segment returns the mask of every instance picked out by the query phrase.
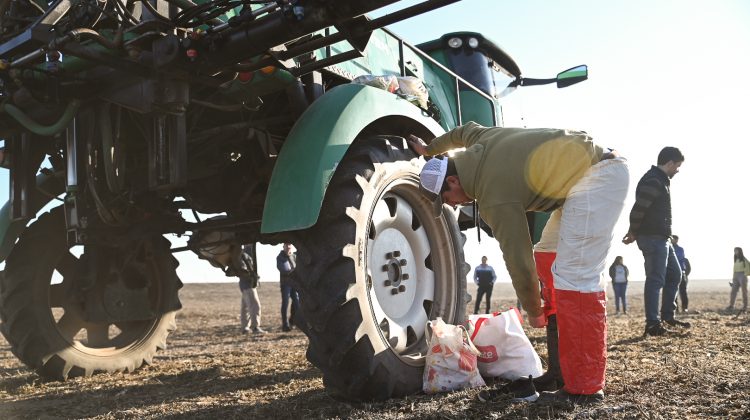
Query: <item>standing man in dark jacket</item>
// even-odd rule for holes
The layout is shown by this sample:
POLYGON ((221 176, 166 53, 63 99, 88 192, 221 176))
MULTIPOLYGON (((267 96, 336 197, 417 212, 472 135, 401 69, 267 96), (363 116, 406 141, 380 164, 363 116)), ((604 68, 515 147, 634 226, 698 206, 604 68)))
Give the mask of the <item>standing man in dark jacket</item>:
POLYGON ((670 186, 670 180, 678 171, 685 158, 676 147, 664 147, 658 155, 657 166, 653 166, 640 180, 636 189, 636 200, 630 214, 630 228, 622 243, 629 244, 635 241, 644 255, 646 276, 644 292, 644 300, 646 319, 645 335, 659 336, 670 332, 662 323, 672 327, 690 327, 689 323, 674 320, 676 306, 675 301, 682 275, 682 270, 671 242, 671 230, 672 220, 670 186), (661 313, 659 313, 659 296, 664 288, 661 298, 661 313))
POLYGON ((290 243, 284 243, 283 248, 277 257, 277 268, 280 273, 281 308, 282 330, 286 332, 291 330, 293 323, 294 316, 299 306, 299 303, 297 291, 293 289, 292 276, 297 274, 295 273, 296 263, 296 254, 292 252, 290 243), (291 313, 287 318, 287 310, 290 298, 292 302, 291 313))
POLYGON ((481 302, 483 296, 486 296, 486 313, 490 313, 491 297, 494 283, 497 277, 492 266, 487 264, 487 257, 483 256, 481 259, 482 263, 474 269, 474 283, 478 286, 474 314, 477 314, 479 310, 481 302))

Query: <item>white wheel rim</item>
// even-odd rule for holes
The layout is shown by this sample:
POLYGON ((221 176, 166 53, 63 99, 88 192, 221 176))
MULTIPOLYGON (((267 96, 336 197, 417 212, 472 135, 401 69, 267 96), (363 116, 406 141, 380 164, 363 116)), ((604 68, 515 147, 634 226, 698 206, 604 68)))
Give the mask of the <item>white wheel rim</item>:
POLYGON ((368 241, 368 277, 370 281, 370 300, 375 321, 393 350, 400 354, 408 353, 408 349, 416 343, 417 339, 423 336, 428 317, 427 308, 435 299, 435 274, 425 263, 431 252, 428 234, 411 204, 404 196, 414 199, 413 192, 402 195, 405 190, 400 190, 392 185, 390 190, 384 193, 377 202, 371 218, 370 233, 368 241))

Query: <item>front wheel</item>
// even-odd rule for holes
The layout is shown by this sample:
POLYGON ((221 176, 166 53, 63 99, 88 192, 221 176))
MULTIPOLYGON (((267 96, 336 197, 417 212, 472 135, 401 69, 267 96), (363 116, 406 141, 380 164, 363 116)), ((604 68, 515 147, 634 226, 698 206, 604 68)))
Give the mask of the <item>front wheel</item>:
POLYGON ((422 197, 418 190, 419 174, 423 161, 415 158, 401 137, 378 136, 355 141, 339 166, 328 187, 317 225, 299 234, 295 244, 299 250, 298 264, 303 327, 310 341, 306 357, 321 370, 328 393, 347 399, 368 400, 405 396, 421 390, 426 346, 424 335, 427 321, 440 317, 450 323, 460 323, 465 319, 467 265, 464 260, 462 235, 452 214, 447 211, 438 219, 432 217, 429 202, 422 197))

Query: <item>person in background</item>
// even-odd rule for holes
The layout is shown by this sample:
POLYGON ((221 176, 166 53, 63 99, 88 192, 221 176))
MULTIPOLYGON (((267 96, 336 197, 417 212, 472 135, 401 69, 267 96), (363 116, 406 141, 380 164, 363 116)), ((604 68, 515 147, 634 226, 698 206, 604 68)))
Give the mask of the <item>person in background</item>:
POLYGON ((241 311, 240 315, 242 332, 246 333, 261 334, 267 332, 260 327, 261 317, 261 304, 257 293, 258 279, 257 271, 255 265, 255 245, 252 244, 243 246, 241 257, 241 268, 238 273, 239 281, 239 286, 242 294, 241 301, 241 311))
POLYGON ((623 263, 623 256, 617 256, 609 269, 609 275, 612 280, 612 283, 615 296, 616 316, 620 311, 620 303, 622 303, 623 313, 627 315, 627 307, 626 294, 629 272, 628 268, 623 263))
POLYGON ((672 243, 679 263, 682 271, 682 276, 679 288, 679 296, 681 303, 681 312, 688 312, 688 307, 689 301, 687 292, 688 276, 690 273, 690 264, 687 258, 686 259, 684 248, 678 244, 679 238, 677 235, 672 235, 672 243))
POLYGON ((284 243, 283 248, 278 255, 276 259, 278 269, 280 274, 281 310, 282 330, 286 332, 291 331, 295 314, 299 307, 299 300, 297 292, 293 287, 293 276, 296 275, 295 269, 296 267, 296 253, 292 252, 291 243, 284 243), (290 299, 292 303, 291 308, 291 314, 287 318, 287 311, 290 299))
POLYGON ((635 203, 630 213, 630 227, 622 242, 626 244, 637 242, 638 248, 643 252, 646 278, 644 289, 644 303, 646 319, 644 335, 661 336, 672 332, 668 327, 690 328, 690 323, 675 320, 675 301, 681 279, 681 269, 671 242, 672 211, 671 206, 670 181, 678 172, 685 159, 679 149, 674 147, 665 147, 659 153, 656 166, 652 166, 640 180, 636 189, 635 203), (661 308, 659 311, 659 301, 661 293, 661 308))
POLYGON ((490 313, 491 297, 494 283, 496 280, 496 275, 493 267, 487 264, 487 257, 483 256, 481 259, 481 264, 476 267, 474 273, 474 282, 478 287, 477 292, 477 296, 475 304, 474 314, 478 313, 483 296, 486 296, 486 313, 490 313))
POLYGON ((733 280, 731 284, 732 287, 730 297, 730 301, 729 306, 725 309, 728 311, 733 311, 738 292, 741 288, 742 292, 743 307, 741 312, 746 312, 748 307, 748 276, 750 276, 750 262, 744 255, 742 248, 738 247, 734 247, 734 255, 733 280))

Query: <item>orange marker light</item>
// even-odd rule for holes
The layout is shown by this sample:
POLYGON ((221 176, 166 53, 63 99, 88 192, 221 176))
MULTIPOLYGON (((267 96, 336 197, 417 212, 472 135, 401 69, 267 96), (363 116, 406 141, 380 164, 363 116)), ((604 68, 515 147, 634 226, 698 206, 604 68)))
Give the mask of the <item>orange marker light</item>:
POLYGON ((263 72, 265 74, 271 74, 277 70, 278 69, 274 66, 267 66, 262 68, 261 67, 261 72, 263 72))

